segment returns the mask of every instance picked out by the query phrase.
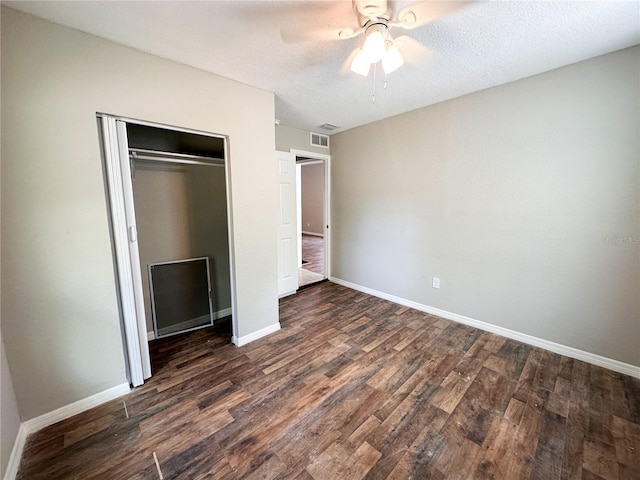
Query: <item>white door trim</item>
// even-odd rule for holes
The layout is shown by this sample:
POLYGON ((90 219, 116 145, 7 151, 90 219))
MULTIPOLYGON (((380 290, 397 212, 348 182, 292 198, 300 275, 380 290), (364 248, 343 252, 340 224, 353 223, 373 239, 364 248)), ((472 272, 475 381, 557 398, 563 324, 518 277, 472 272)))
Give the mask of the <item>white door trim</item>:
MULTIPOLYGON (((296 223, 297 233, 302 231, 302 210, 301 206, 302 202, 301 193, 302 193, 301 182, 302 173, 301 168, 301 164, 296 163, 295 167, 296 175, 296 196, 297 216, 296 223)), ((299 269, 302 265, 302 241, 298 241, 297 250, 297 265, 299 269)))

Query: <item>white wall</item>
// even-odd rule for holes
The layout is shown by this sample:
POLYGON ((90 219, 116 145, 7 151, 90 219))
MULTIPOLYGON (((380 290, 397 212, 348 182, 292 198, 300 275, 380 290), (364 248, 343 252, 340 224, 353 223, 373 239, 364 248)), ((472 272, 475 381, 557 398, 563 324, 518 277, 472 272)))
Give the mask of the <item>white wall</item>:
POLYGON ((96 116, 98 112, 229 135, 230 167, 236 274, 238 336, 244 336, 278 323, 275 245, 276 186, 273 153, 275 147, 273 94, 143 53, 3 7, 1 32, 2 88, 2 329, 21 415, 24 421, 126 382, 96 116))
POLYGON ((640 47, 636 47, 394 117, 332 136, 332 276, 388 294, 631 364, 640 366, 639 160, 640 47), (431 277, 441 278, 441 289, 431 288, 431 277))
POLYGON ((4 342, 0 333, 0 415, 1 419, 0 438, 0 477, 4 477, 8 464, 17 436, 21 421, 16 400, 11 377, 5 353, 4 342))

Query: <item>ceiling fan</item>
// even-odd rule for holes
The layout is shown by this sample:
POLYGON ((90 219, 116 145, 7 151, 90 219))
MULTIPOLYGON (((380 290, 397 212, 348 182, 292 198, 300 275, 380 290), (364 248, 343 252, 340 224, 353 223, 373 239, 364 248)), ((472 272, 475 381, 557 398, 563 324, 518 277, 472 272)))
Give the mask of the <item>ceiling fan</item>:
POLYGON ((397 30, 401 29, 408 30, 427 24, 473 2, 469 1, 418 1, 402 6, 402 2, 398 2, 383 0, 352 0, 352 6, 357 18, 358 28, 344 28, 319 32, 307 32, 306 38, 332 40, 349 39, 364 34, 365 39, 361 47, 355 49, 351 56, 350 70, 360 75, 367 76, 372 66, 380 62, 384 73, 388 74, 400 68, 405 62, 401 51, 405 45, 411 42, 425 48, 407 35, 394 39, 391 34, 392 29, 397 30))

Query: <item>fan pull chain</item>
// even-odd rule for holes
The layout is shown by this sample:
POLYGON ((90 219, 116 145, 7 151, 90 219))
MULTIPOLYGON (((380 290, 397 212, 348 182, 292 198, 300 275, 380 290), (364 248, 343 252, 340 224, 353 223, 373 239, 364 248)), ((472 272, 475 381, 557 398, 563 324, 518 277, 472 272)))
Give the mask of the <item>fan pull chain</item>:
MULTIPOLYGON (((377 83, 377 65, 379 64, 375 63, 377 64, 373 64, 373 76, 372 97, 372 104, 375 104, 376 97, 377 83)), ((383 90, 385 90, 386 92, 387 86, 387 80, 386 73, 383 79, 383 90)))

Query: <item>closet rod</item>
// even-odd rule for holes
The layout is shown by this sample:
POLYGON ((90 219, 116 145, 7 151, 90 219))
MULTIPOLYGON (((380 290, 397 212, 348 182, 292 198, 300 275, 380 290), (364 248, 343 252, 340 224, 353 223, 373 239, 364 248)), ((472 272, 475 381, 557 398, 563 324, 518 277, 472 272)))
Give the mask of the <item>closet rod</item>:
POLYGON ((137 160, 152 161, 168 163, 175 163, 195 165, 218 166, 224 167, 224 160, 210 157, 163 152, 159 152, 147 150, 139 150, 130 149, 129 155, 131 160, 137 160))

